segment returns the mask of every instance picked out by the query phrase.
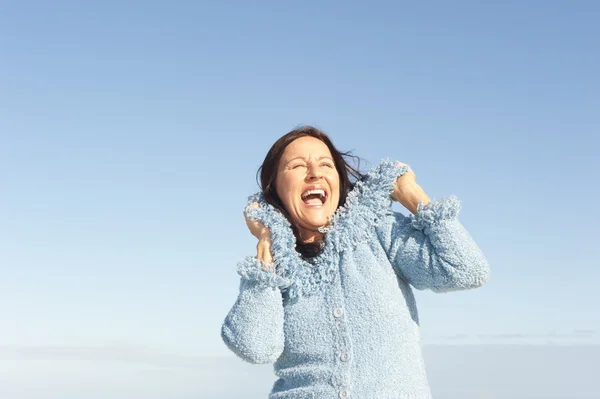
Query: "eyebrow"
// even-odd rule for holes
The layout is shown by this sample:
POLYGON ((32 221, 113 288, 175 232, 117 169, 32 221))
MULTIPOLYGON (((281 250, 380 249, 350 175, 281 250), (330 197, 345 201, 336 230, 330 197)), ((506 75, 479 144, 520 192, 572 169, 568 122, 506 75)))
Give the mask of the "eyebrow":
MULTIPOLYGON (((291 159, 286 162, 286 165, 295 160, 300 159, 304 160, 305 158, 301 156, 297 157, 295 157, 291 159)), ((318 160, 328 159, 332 161, 333 161, 333 158, 329 156, 322 156, 317 159, 318 160)))

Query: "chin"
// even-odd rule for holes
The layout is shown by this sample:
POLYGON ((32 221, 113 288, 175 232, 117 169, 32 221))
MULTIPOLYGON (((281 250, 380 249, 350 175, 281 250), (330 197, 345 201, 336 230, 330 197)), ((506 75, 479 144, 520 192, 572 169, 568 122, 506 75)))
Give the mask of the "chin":
POLYGON ((310 229, 316 231, 321 227, 327 226, 328 222, 329 221, 325 220, 323 221, 312 221, 308 224, 306 225, 310 226, 310 229))
POLYGON ((306 226, 313 230, 317 230, 320 227, 326 226, 329 222, 326 216, 322 218, 318 218, 307 220, 305 222, 306 226))

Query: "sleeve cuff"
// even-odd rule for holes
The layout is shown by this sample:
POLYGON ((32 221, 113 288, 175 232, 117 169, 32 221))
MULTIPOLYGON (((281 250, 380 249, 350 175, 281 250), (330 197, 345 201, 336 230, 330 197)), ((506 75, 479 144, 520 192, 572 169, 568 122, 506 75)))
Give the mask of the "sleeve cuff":
POLYGON ((274 266, 270 266, 270 270, 263 269, 263 263, 254 257, 248 256, 238 264, 237 272, 242 278, 244 280, 255 283, 263 288, 281 288, 279 289, 287 288, 290 284, 288 279, 277 274, 274 266))
POLYGON ((411 223, 412 227, 418 230, 423 230, 441 221, 446 220, 456 219, 460 210, 460 200, 455 196, 450 196, 448 197, 431 201, 425 206, 420 202, 417 208, 417 213, 411 216, 411 223))

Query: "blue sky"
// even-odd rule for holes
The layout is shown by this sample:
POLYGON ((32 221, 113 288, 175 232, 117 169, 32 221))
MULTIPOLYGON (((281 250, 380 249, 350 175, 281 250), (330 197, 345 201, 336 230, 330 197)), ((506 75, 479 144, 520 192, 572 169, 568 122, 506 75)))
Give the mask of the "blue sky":
POLYGON ((7 1, 0 9, 0 276, 0 346, 143 346, 170 353, 203 356, 230 356, 219 336, 220 325, 237 294, 236 262, 254 250, 255 241, 247 231, 241 215, 247 196, 257 190, 255 173, 272 142, 299 124, 311 124, 326 130, 337 146, 362 157, 364 171, 386 157, 411 164, 426 192, 435 199, 455 193, 463 202, 461 220, 484 251, 492 267, 492 280, 480 290, 442 295, 417 291, 425 344, 521 343, 532 344, 600 344, 600 267, 597 254, 600 167, 594 161, 600 140, 600 54, 598 48, 600 7, 591 1, 533 2, 367 2, 293 2, 145 2, 7 1))

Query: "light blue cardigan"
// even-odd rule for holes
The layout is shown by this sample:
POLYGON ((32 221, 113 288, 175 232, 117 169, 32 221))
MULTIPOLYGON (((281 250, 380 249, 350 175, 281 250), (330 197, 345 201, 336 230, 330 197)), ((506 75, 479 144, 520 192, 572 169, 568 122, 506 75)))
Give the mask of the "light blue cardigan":
POLYGON ((338 209, 325 237, 324 253, 309 262, 304 261, 295 250, 296 239, 286 218, 257 194, 248 200, 260 202, 260 207, 249 209, 249 216, 270 228, 275 272, 262 270, 255 256, 249 256, 238 264, 241 279, 239 297, 223 322, 221 335, 226 345, 239 357, 251 363, 273 363, 278 378, 272 389, 269 399, 299 399, 358 398, 362 399, 431 398, 421 350, 418 315, 412 288, 444 292, 479 287, 488 280, 489 267, 484 255, 458 220, 459 202, 455 196, 432 201, 409 217, 392 211, 391 193, 397 178, 406 172, 406 167, 384 160, 359 182, 348 196, 345 205, 338 209))

